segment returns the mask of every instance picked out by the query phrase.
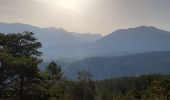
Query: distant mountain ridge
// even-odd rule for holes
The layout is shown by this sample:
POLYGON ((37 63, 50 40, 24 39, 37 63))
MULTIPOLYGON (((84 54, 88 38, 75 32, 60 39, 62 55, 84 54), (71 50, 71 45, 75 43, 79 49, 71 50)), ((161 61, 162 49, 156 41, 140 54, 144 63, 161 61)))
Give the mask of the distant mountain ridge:
POLYGON ((125 29, 118 30, 98 40, 95 44, 100 54, 100 52, 104 53, 103 52, 107 53, 110 52, 127 52, 133 51, 137 52, 137 51, 141 52, 145 52, 158 51, 170 50, 170 32, 158 29, 159 28, 144 26, 140 26, 140 27, 125 29))
POLYGON ((63 42, 62 38, 66 40, 64 41, 68 41, 69 38, 70 41, 66 43, 65 44, 73 43, 71 42, 75 43, 88 42, 90 42, 88 43, 93 42, 101 38, 102 36, 99 34, 83 33, 84 34, 72 32, 68 32, 61 28, 57 28, 53 27, 49 28, 41 28, 36 26, 28 25, 30 24, 14 23, 11 24, 7 23, 0 23, 0 32, 9 33, 15 33, 19 32, 28 31, 34 32, 38 39, 40 40, 44 39, 43 40, 47 39, 46 40, 50 41, 50 45, 53 44, 54 40, 57 42, 54 44, 61 44, 63 42))
POLYGON ((146 26, 142 26, 134 28, 125 29, 121 29, 111 33, 110 34, 105 36, 101 36, 100 34, 94 34, 86 33, 88 34, 83 34, 72 32, 68 32, 63 29, 51 28, 40 28, 38 27, 25 24, 17 23, 10 24, 4 23, 0 23, 0 32, 15 33, 17 32, 30 31, 34 32, 39 41, 42 42, 43 46, 42 50, 44 54, 42 58, 49 59, 70 59, 74 61, 86 58, 93 57, 101 57, 116 56, 120 56, 132 54, 142 53, 156 51, 165 51, 170 50, 170 32, 166 31, 153 27, 146 26))
MULTIPOLYGON (((7 33, 14 33, 26 31, 30 31, 35 33, 35 35, 38 39, 43 45, 43 49, 42 49, 44 53, 45 58, 53 58, 57 59, 62 58, 69 56, 74 56, 74 53, 71 52, 75 52, 74 48, 70 48, 73 46, 73 47, 77 47, 79 46, 88 44, 93 42, 96 41, 102 37, 100 34, 96 34, 86 33, 82 34, 73 32, 68 32, 63 29, 59 28, 39 28, 39 27, 26 24, 18 23, 11 23, 13 24, 7 23, 0 23, 0 32, 7 33)), ((77 52, 80 53, 82 52, 77 52)))

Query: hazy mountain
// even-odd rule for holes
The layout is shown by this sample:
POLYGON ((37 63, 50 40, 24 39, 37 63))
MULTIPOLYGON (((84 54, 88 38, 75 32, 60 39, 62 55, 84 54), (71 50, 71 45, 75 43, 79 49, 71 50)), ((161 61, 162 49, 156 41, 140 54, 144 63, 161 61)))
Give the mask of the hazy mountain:
POLYGON ((130 54, 143 52, 158 51, 170 50, 170 32, 158 29, 154 27, 140 26, 142 27, 140 27, 125 29, 118 30, 102 38, 95 43, 95 48, 93 49, 97 49, 94 51, 98 51, 98 54, 103 55, 101 56, 107 55, 119 53, 126 54, 130 54))
POLYGON ((4 23, 0 23, 0 32, 7 33, 14 33, 26 31, 30 31, 34 32, 38 40, 42 42, 43 46, 42 50, 44 54, 44 58, 50 58, 40 65, 40 66, 44 68, 50 60, 54 60, 62 66, 66 73, 69 78, 73 78, 74 75, 76 75, 77 71, 85 69, 91 71, 95 78, 96 79, 102 79, 112 77, 130 76, 133 75, 153 73, 161 73, 165 74, 170 72, 169 64, 170 58, 170 52, 152 52, 154 51, 166 51, 170 50, 170 32, 158 29, 159 28, 143 26, 134 28, 124 29, 118 30, 110 34, 103 37, 98 34, 89 34, 91 33, 83 34, 71 32, 68 32, 63 29, 51 28, 41 28, 25 24, 16 23, 10 24, 4 23), (144 53, 145 52, 150 52, 152 53, 144 53), (138 53, 142 53, 144 54, 136 54, 138 53), (85 60, 78 60, 83 59, 85 60))
POLYGON ((44 42, 45 45, 51 45, 55 44, 54 45, 58 44, 59 45, 64 44, 66 45, 75 43, 74 44, 86 43, 90 43, 95 41, 101 38, 101 35, 99 34, 94 34, 86 33, 82 34, 73 32, 68 32, 61 28, 57 28, 53 27, 49 28, 42 28, 26 24, 16 23, 9 24, 7 23, 0 23, 0 32, 9 33, 15 33, 19 32, 28 31, 34 32, 38 39, 44 42))
POLYGON ((53 28, 40 28, 38 27, 25 24, 17 23, 10 24, 4 23, 0 23, 0 32, 11 33, 21 32, 26 31, 31 31, 35 33, 35 35, 38 39, 38 40, 42 42, 43 46, 42 50, 44 55, 42 56, 46 59, 52 59, 56 60, 60 59, 65 60, 74 61, 90 57, 119 56, 131 54, 144 53, 144 52, 159 51, 170 50, 170 32, 158 29, 159 28, 143 26, 134 28, 125 29, 121 29, 103 37, 99 34, 91 34, 89 33, 83 34, 72 32, 68 32, 63 29, 53 28))
POLYGON ((117 57, 113 56, 114 57, 98 57, 90 58, 78 61, 74 63, 70 64, 66 67, 64 68, 68 68, 65 71, 67 77, 71 79, 75 79, 78 71, 82 70, 86 70, 91 72, 93 75, 95 79, 100 79, 117 77, 130 76, 134 76, 144 74, 158 73, 161 74, 170 74, 170 51, 167 51, 163 52, 155 52, 145 53, 133 55, 117 57))
POLYGON ((34 32, 36 37, 37 37, 39 41, 41 41, 43 45, 43 49, 44 55, 46 58, 56 58, 54 59, 61 58, 74 57, 74 54, 76 58, 76 55, 80 56, 82 56, 80 55, 85 53, 81 50, 79 48, 84 45, 88 45, 90 43, 94 42, 102 37, 101 36, 100 34, 93 34, 87 33, 83 34, 71 32, 68 32, 63 29, 51 28, 40 28, 35 26, 27 25, 29 24, 14 23, 10 24, 6 23, 0 23, 0 32, 7 33, 15 33, 19 32, 28 31, 34 32))

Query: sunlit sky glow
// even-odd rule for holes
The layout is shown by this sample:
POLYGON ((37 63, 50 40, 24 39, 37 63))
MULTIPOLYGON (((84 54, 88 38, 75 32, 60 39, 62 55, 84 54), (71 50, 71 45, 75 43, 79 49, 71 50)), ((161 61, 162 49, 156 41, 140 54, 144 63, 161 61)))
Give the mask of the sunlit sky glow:
POLYGON ((0 22, 14 23, 15 22, 29 24, 41 27, 52 27, 63 28, 68 31, 72 31, 76 32, 87 33, 87 32, 94 33, 108 34, 113 31, 122 28, 136 27, 141 25, 154 26, 170 31, 170 0, 0 0, 0 22))
POLYGON ((36 1, 47 4, 47 5, 58 6, 59 6, 65 9, 70 10, 80 10, 83 5, 87 3, 88 0, 34 0, 36 1))

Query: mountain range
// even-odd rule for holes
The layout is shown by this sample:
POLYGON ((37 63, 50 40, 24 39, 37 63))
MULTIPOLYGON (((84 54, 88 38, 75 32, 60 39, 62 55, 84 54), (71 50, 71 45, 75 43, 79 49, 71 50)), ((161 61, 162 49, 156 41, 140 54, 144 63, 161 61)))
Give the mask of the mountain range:
POLYGON ((53 28, 55 27, 49 28, 41 28, 39 27, 26 24, 18 23, 0 23, 0 32, 7 33, 14 33, 28 31, 35 33, 35 37, 42 43, 43 47, 42 49, 43 53, 43 58, 46 59, 62 59, 66 58, 66 59, 74 57, 75 58, 79 58, 79 56, 84 54, 85 55, 81 48, 83 45, 87 45, 101 38, 102 37, 100 34, 82 33, 84 34, 73 32, 68 32, 61 28, 53 28))
POLYGON ((116 56, 120 56, 124 55, 142 53, 146 52, 159 51, 163 51, 170 50, 170 32, 153 27, 145 26, 135 27, 137 28, 122 29, 115 31, 105 36, 103 36, 99 34, 89 34, 91 33, 82 34, 74 32, 68 32, 63 29, 59 28, 42 28, 26 24, 16 23, 8 24, 10 23, 0 23, 0 32, 9 33, 14 33, 18 32, 29 31, 34 32, 39 41, 42 42, 43 46, 42 50, 44 54, 43 57, 45 59, 54 59, 61 60, 59 59, 68 60, 78 60, 90 57, 116 56))
POLYGON ((70 79, 75 79, 76 77, 77 71, 82 70, 88 70, 93 74, 94 78, 99 80, 107 78, 119 77, 128 76, 134 76, 144 74, 157 73, 166 74, 170 74, 170 32, 155 27, 149 26, 141 26, 133 28, 124 29, 120 29, 109 34, 105 36, 99 34, 95 34, 87 33, 83 34, 74 32, 68 32, 63 29, 59 28, 42 28, 26 24, 16 23, 8 24, 10 23, 0 23, 0 32, 7 33, 14 33, 26 31, 32 31, 41 43, 42 43, 43 47, 41 50, 43 51, 43 56, 44 62, 40 66, 41 69, 44 69, 47 64, 52 60, 54 60, 61 65, 64 71, 66 76, 70 79))

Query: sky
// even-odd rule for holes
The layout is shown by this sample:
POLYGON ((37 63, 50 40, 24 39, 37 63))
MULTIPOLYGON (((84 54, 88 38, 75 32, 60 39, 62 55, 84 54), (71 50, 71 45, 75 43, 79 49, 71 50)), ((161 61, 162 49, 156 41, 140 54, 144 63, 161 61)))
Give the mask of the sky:
POLYGON ((62 28, 66 30, 71 32, 88 33, 99 33, 105 35, 110 33, 118 29, 122 29, 131 27, 135 27, 143 25, 150 26, 154 26, 166 30, 170 31, 170 0, 0 0, 0 22, 13 23, 17 22, 19 23, 30 24, 35 26, 44 27, 51 27, 62 28))

